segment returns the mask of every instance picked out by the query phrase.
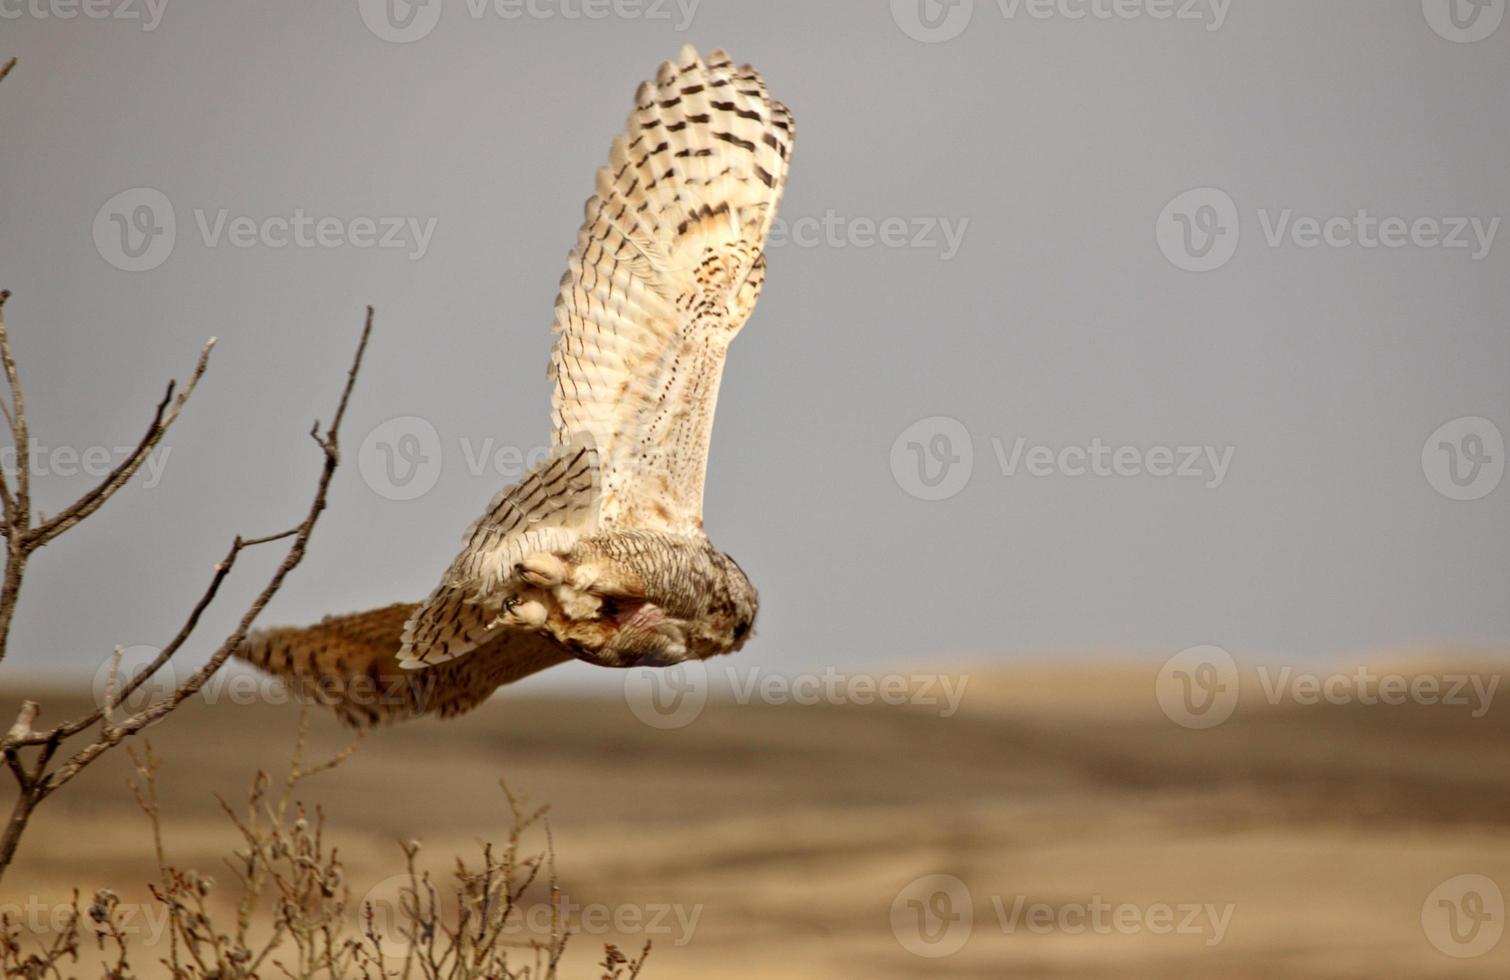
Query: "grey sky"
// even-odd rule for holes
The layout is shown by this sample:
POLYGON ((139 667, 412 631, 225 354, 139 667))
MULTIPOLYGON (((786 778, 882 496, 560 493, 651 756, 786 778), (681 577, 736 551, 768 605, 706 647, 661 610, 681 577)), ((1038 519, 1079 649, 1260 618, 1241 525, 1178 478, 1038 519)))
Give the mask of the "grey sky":
MULTIPOLYGON (((708 487, 707 529, 762 589, 760 637, 741 657, 785 670, 1057 650, 1172 650, 1202 642, 1275 658, 1426 644, 1510 644, 1510 484, 1470 501, 1453 500, 1445 442, 1481 461, 1457 460, 1462 496, 1482 492, 1504 457, 1492 434, 1510 432, 1510 230, 1493 224, 1510 213, 1510 24, 1471 44, 1442 0, 1240 0, 991 2, 927 8, 942 26, 929 42, 915 1, 606 3, 607 19, 576 17, 583 0, 445 6, 429 35, 400 44, 379 38, 354 3, 168 3, 152 31, 139 19, 38 16, 70 11, 64 0, 0 0, 0 54, 22 62, 0 89, 0 277, 39 446, 64 470, 72 450, 134 443, 166 379, 187 373, 204 338, 220 337, 210 372, 176 430, 158 486, 135 485, 33 563, 12 647, 15 665, 94 668, 115 644, 160 644, 173 632, 235 532, 264 533, 296 522, 317 475, 309 422, 328 417, 367 302, 378 307, 377 333, 344 435, 349 454, 309 557, 263 620, 294 623, 425 594, 518 456, 546 442, 551 303, 589 191, 639 81, 686 42, 755 63, 798 119, 797 148, 764 298, 727 366, 708 487), (385 419, 414 416, 432 425, 442 450, 434 488, 412 500, 389 500, 364 479, 359 447, 385 419), (161 192, 177 221, 172 251, 148 271, 121 272, 102 253, 143 198, 95 218, 113 196, 138 187, 161 192), (295 217, 298 210, 341 246, 236 246, 231 222, 295 217), (359 247, 363 218, 402 220, 397 248, 359 247), (1116 475, 1166 464, 1202 475, 1116 475), (1439 425, 1479 415, 1494 424, 1463 423, 1427 446, 1439 425)), ((56 510, 91 481, 65 475, 40 481, 39 507, 56 510)), ((227 615, 273 563, 267 551, 239 572, 227 615)), ((142 0, 100 8, 153 17, 142 0)))

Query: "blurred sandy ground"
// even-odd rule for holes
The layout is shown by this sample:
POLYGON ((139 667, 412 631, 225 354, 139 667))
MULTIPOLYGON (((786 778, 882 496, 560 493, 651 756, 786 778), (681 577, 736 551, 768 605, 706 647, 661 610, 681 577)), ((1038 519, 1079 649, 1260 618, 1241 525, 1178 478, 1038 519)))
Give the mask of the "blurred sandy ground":
MULTIPOLYGON (((1477 958, 1455 958, 1504 928, 1505 910, 1476 884, 1487 905, 1447 907, 1459 895, 1434 889, 1463 875, 1481 875, 1510 891, 1510 688, 1474 718, 1474 705, 1270 704, 1245 672, 1236 711, 1220 726, 1192 731, 1166 718, 1155 696, 1158 660, 1113 668, 1079 658, 1066 665, 952 672, 952 684, 968 677, 958 711, 947 718, 939 705, 771 704, 714 699, 685 727, 659 731, 637 719, 623 699, 505 695, 458 722, 413 724, 376 732, 344 766, 304 784, 299 798, 323 806, 348 870, 354 897, 392 895, 401 838, 422 838, 424 861, 441 873, 507 829, 499 776, 536 801, 549 802, 561 889, 576 907, 601 906, 626 932, 579 920, 563 976, 595 976, 604 940, 637 950, 648 932, 656 944, 645 977, 954 977, 1343 978, 1505 977, 1510 974, 1510 936, 1477 958)), ((221 860, 237 840, 213 794, 239 801, 255 768, 279 771, 295 731, 295 707, 193 703, 148 734, 161 757, 170 860, 230 880, 221 860)), ((44 806, 0 895, 0 905, 48 908, 76 885, 87 895, 104 885, 137 902, 151 876, 149 827, 125 787, 125 755, 107 760, 44 806)), ((1504 658, 1445 656, 1429 662, 1373 658, 1371 672, 1498 677, 1504 658)), ((347 735, 326 718, 317 719, 314 754, 334 752, 347 735)), ((83 708, 57 694, 46 699, 43 723, 83 708)), ((1298 667, 1324 676, 1352 671, 1352 664, 1298 667)), ((154 956, 137 953, 133 966, 152 976, 154 956)))

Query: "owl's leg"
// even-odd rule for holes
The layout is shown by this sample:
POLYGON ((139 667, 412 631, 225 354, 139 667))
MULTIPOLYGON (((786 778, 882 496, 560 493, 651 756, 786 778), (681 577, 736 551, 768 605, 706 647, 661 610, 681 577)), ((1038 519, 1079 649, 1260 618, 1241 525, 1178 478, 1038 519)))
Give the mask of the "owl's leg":
POLYGON ((646 593, 643 581, 631 572, 621 563, 605 561, 586 561, 575 566, 569 577, 570 586, 575 590, 601 596, 642 599, 646 593))

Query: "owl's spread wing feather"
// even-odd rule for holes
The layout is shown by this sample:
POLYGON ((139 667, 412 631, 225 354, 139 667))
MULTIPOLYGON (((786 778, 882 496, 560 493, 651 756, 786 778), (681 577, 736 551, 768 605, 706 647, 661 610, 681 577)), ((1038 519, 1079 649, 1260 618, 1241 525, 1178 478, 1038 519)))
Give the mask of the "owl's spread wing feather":
POLYGON ((563 583, 558 559, 600 529, 650 529, 680 534, 699 528, 708 444, 727 345, 754 309, 765 275, 764 243, 781 197, 794 131, 791 113, 768 95, 762 79, 752 67, 737 68, 721 50, 703 62, 691 47, 640 88, 624 134, 616 139, 598 182, 558 297, 552 358, 554 447, 551 457, 493 500, 439 586, 425 602, 327 618, 313 627, 261 630, 243 643, 235 655, 286 679, 356 725, 429 713, 456 714, 481 703, 497 687, 572 658, 572 653, 541 628, 547 612, 538 600, 519 601, 552 585, 557 614, 611 629, 653 629, 641 604, 603 613, 603 599, 582 591, 634 596, 639 585, 623 573, 563 583))
POLYGON ((690 46, 639 89, 624 133, 613 142, 609 164, 601 169, 558 297, 551 369, 556 444, 567 444, 588 434, 601 455, 603 467, 601 525, 685 532, 700 527, 708 444, 727 345, 752 311, 764 277, 763 247, 783 189, 794 131, 791 113, 768 95, 762 77, 751 67, 737 68, 721 50, 703 62, 690 46))
POLYGON ((412 614, 403 628, 398 660, 406 668, 444 663, 474 650, 505 632, 531 631, 530 625, 512 616, 514 602, 525 584, 519 564, 534 553, 567 554, 581 536, 596 529, 600 493, 598 452, 583 439, 554 448, 552 455, 517 483, 498 494, 468 532, 465 545, 435 591, 412 614))
POLYGON ((315 626, 300 628, 283 627, 257 631, 235 652, 238 657, 286 680, 302 695, 332 708, 344 722, 357 727, 429 714, 447 717, 464 712, 483 702, 496 688, 572 658, 548 637, 525 632, 512 632, 493 637, 475 655, 420 672, 401 670, 397 656, 404 624, 419 606, 415 604, 398 604, 368 612, 328 617, 315 626))

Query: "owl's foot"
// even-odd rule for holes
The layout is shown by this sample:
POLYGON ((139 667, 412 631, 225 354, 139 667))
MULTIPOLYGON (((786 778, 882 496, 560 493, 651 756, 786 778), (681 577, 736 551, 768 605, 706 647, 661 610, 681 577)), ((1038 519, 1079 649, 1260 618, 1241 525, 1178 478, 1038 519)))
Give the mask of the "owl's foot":
POLYGON ((549 589, 561 585, 566 579, 568 572, 567 564, 558 556, 549 552, 539 552, 529 556, 515 565, 515 571, 525 581, 536 588, 549 589))

